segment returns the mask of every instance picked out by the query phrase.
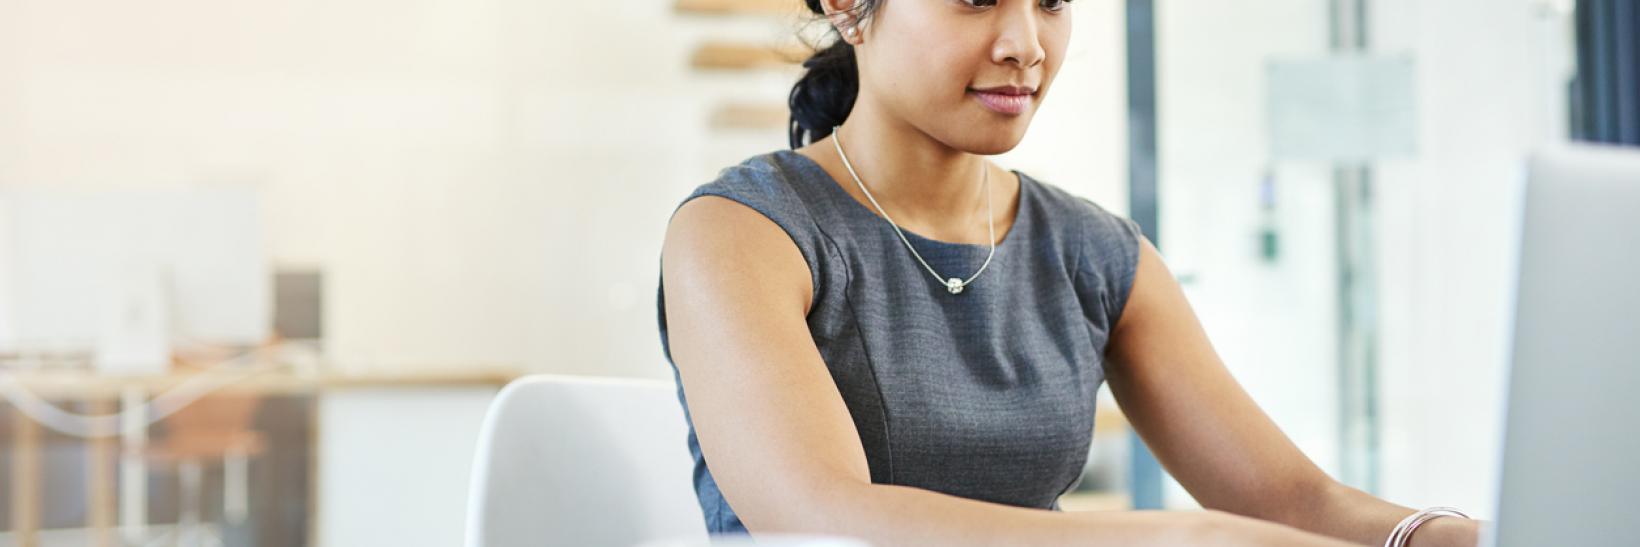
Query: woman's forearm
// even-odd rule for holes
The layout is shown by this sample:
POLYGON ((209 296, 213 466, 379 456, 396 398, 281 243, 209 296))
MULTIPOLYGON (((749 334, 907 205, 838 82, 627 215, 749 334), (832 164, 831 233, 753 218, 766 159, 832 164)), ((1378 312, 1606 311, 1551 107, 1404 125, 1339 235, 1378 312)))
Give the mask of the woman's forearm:
MULTIPOLYGON (((1414 509, 1387 502, 1364 492, 1335 482, 1323 495, 1324 499, 1311 505, 1315 510, 1288 524, 1296 527, 1361 544, 1382 545, 1396 525, 1407 516, 1413 513, 1414 509)), ((1420 526, 1409 542, 1409 547, 1475 547, 1478 538, 1479 521, 1450 518, 1438 518, 1420 526)))
POLYGON ((1018 507, 968 499, 924 489, 901 486, 873 484, 830 485, 817 494, 797 497, 799 502, 782 511, 777 522, 763 524, 747 520, 746 525, 754 533, 764 530, 784 532, 841 535, 865 540, 875 547, 927 545, 971 546, 1134 545, 1186 545, 1192 534, 1200 533, 1201 523, 1191 518, 1157 513, 1130 513, 1104 517, 1091 513, 1070 513, 1018 507))
POLYGON ((1196 511, 1186 512, 1139 511, 1101 512, 1060 512, 983 502, 910 487, 871 484, 829 488, 826 494, 809 498, 806 508, 791 507, 778 518, 783 522, 746 524, 752 532, 767 531, 828 534, 859 538, 877 547, 909 545, 986 546, 1159 546, 1178 547, 1194 545, 1234 546, 1239 545, 1344 547, 1345 543, 1299 530, 1219 512, 1196 511))

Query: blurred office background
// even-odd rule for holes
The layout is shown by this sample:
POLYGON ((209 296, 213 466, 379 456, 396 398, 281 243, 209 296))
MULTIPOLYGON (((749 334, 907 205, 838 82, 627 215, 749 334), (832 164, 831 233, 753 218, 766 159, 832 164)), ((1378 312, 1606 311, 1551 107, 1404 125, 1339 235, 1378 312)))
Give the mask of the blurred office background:
MULTIPOLYGON (((448 545, 460 542, 473 447, 485 408, 506 380, 532 373, 671 379, 655 333, 659 246, 677 200, 730 164, 786 145, 784 97, 798 73, 799 35, 818 36, 797 0, 211 2, 176 0, 144 3, 0 0, 0 384, 9 398, 0 402, 0 545, 170 544, 203 538, 230 545, 448 545), (83 419, 126 409, 126 422, 83 419)), ((1063 69, 1022 145, 996 160, 1138 219, 1163 251, 1229 368, 1289 435, 1330 474, 1406 506, 1452 505, 1493 516, 1524 158, 1531 149, 1575 138, 1639 144, 1640 7, 1621 0, 1191 0, 1077 0, 1074 38, 1063 69)), ((1114 409, 1102 413, 1087 478, 1066 508, 1194 507, 1189 495, 1154 467, 1114 409)))

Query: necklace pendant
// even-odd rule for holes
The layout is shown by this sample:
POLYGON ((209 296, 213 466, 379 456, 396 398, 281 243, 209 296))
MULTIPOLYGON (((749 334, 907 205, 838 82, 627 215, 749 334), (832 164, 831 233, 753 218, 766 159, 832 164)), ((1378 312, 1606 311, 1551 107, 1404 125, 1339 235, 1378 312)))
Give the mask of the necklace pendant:
POLYGON ((946 287, 951 294, 959 294, 964 290, 964 285, 961 279, 953 277, 946 281, 946 287))

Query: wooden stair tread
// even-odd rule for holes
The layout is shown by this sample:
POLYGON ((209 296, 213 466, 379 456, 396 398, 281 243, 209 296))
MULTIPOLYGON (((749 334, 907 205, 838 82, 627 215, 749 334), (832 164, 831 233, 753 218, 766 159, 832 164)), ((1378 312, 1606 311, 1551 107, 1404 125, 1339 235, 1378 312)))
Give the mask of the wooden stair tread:
POLYGON ((792 68, 798 66, 812 54, 812 50, 801 44, 780 45, 754 44, 720 41, 708 41, 697 46, 691 56, 690 65, 697 70, 751 70, 792 68))
POLYGON ((809 12, 800 0, 677 0, 674 10, 680 13, 708 15, 790 15, 809 12))

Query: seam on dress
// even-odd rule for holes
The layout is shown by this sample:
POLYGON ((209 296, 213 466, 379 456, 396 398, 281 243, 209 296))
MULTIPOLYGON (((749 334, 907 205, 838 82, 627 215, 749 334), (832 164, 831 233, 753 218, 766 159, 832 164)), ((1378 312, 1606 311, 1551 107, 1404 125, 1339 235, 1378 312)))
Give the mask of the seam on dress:
MULTIPOLYGON (((1090 218, 1085 218, 1079 224, 1080 228, 1078 236, 1078 253, 1074 263, 1074 272, 1072 280, 1073 291, 1080 287, 1079 281, 1083 274, 1083 265, 1087 251, 1087 247, 1091 245, 1092 232, 1090 218)), ((1106 370, 1107 360, 1106 352, 1109 348, 1109 333, 1107 333, 1107 342, 1104 349, 1096 348, 1094 353, 1099 355, 1098 372, 1102 378, 1107 378, 1110 371, 1106 370)), ((1090 342, 1097 337, 1091 320, 1086 319, 1087 309, 1080 299, 1078 303, 1084 314, 1083 325, 1087 331, 1090 342)), ((1114 325, 1110 325, 1111 330, 1114 330, 1114 325)))
MULTIPOLYGON (((852 327, 856 333, 862 355, 878 398, 879 417, 884 431, 883 438, 888 468, 888 484, 895 484, 893 437, 885 398, 883 394, 877 371, 864 335, 860 328, 859 315, 848 290, 852 284, 852 268, 831 235, 818 222, 808 204, 801 199, 802 194, 793 188, 794 192, 798 194, 799 200, 810 214, 810 219, 819 235, 831 246, 826 251, 835 251, 836 257, 845 273, 842 290, 843 300, 847 304, 852 327)), ((782 178, 789 185, 791 180, 784 166, 773 158, 769 159, 782 174, 782 178)))

